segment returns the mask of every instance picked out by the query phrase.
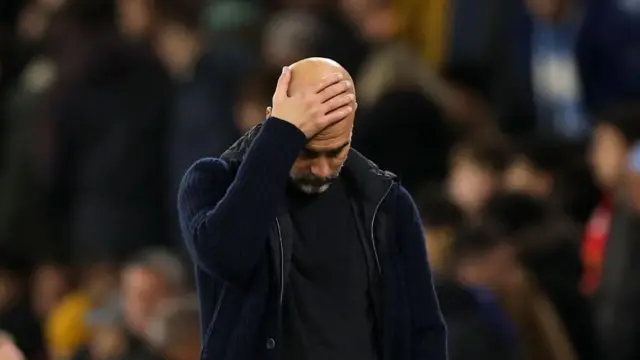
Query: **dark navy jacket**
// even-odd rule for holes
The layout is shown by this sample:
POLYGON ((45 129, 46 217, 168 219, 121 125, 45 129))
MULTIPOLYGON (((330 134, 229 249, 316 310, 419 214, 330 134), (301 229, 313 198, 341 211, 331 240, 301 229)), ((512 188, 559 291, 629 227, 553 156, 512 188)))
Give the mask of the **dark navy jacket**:
MULTIPOLYGON (((281 338, 281 315, 283 291, 291 256, 292 228, 285 204, 285 192, 291 166, 306 143, 306 138, 296 127, 282 120, 271 118, 247 133, 219 158, 200 159, 185 174, 178 196, 180 222, 189 251, 196 264, 196 277, 202 317, 202 360, 243 360, 278 359, 280 348, 288 345, 281 338)), ((371 301, 375 311, 380 360, 443 360, 447 359, 445 327, 436 296, 429 267, 419 215, 410 196, 393 175, 380 169, 357 152, 351 149, 341 174, 352 189, 352 206, 361 215, 358 219, 359 229, 368 264, 371 301)))

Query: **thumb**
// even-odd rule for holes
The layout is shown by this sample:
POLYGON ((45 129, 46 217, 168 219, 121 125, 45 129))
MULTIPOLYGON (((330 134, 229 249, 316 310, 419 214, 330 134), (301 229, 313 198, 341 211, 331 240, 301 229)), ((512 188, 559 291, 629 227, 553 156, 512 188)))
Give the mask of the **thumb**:
POLYGON ((274 95, 274 99, 284 99, 288 97, 288 90, 291 78, 291 73, 289 67, 285 66, 280 77, 279 77, 278 81, 274 95))

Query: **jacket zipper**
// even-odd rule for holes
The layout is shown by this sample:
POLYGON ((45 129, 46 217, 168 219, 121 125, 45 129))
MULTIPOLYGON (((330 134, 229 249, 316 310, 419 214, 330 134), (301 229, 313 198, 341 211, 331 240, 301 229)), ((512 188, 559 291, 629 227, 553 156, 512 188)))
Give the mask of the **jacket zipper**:
POLYGON ((283 241, 282 237, 281 228, 278 220, 276 217, 276 225, 278 233, 280 250, 280 293, 279 304, 281 308, 283 303, 284 287, 284 256, 283 241))
POLYGON ((370 232, 372 247, 377 267, 379 274, 382 274, 382 269, 378 254, 377 248, 375 240, 374 229, 375 220, 380 207, 390 192, 394 184, 391 184, 386 191, 382 198, 378 203, 374 211, 371 223, 370 232))
POLYGON ((220 296, 216 304, 210 326, 208 328, 204 338, 204 344, 201 350, 201 358, 204 358, 205 352, 207 349, 207 345, 209 341, 212 332, 215 326, 216 321, 227 290, 227 283, 224 283, 221 292, 220 296))

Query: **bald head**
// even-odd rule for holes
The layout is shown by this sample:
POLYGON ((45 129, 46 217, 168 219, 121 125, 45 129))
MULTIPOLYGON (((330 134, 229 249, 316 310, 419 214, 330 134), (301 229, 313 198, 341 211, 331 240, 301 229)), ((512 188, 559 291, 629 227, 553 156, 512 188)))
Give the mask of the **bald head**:
MULTIPOLYGON (((347 117, 327 127, 308 140, 306 147, 293 166, 290 175, 294 182, 304 193, 320 193, 328 189, 333 179, 338 177, 343 164, 347 157, 350 148, 351 136, 353 128, 355 111, 351 111, 347 117)), ((315 88, 326 77, 339 72, 353 85, 353 81, 349 73, 338 63, 330 59, 316 57, 301 60, 289 66, 291 77, 288 90, 290 97, 306 88, 310 87, 315 88)), ((346 92, 355 94, 354 86, 350 86, 346 92)), ((356 104, 352 104, 354 109, 357 108, 356 104)))
MULTIPOLYGON (((301 60, 289 66, 292 75, 289 87, 289 95, 294 94, 304 87, 317 84, 325 77, 335 73, 339 73, 343 75, 345 80, 349 81, 353 84, 352 76, 337 62, 327 58, 314 57, 301 60)), ((330 126, 315 136, 313 140, 319 140, 333 138, 345 133, 350 134, 352 130, 355 116, 355 111, 349 114, 345 119, 330 126)), ((355 87, 351 86, 348 92, 355 94, 355 87)))
POLYGON ((350 75, 340 64, 333 60, 325 58, 314 57, 301 60, 289 66, 291 71, 292 77, 289 89, 292 93, 304 86, 316 84, 321 81, 324 77, 334 73, 340 73, 344 75, 344 78, 352 82, 353 81, 350 75))

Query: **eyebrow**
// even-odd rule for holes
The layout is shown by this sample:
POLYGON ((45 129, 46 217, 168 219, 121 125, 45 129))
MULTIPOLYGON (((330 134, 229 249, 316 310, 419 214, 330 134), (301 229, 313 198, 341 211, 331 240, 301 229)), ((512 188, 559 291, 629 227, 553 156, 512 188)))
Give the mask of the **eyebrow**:
POLYGON ((307 148, 304 149, 304 152, 311 155, 332 154, 339 154, 346 147, 352 142, 350 140, 337 147, 320 151, 315 150, 307 148))

